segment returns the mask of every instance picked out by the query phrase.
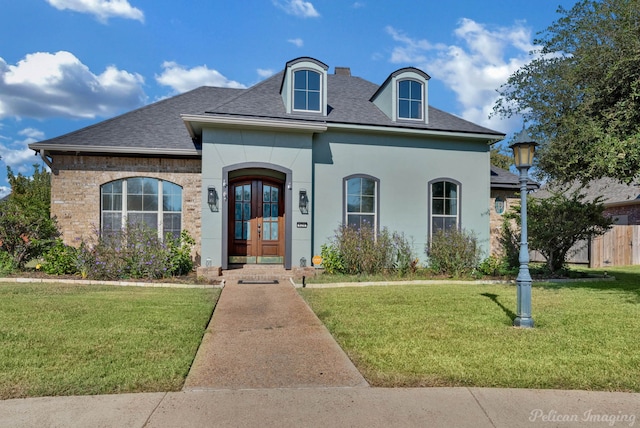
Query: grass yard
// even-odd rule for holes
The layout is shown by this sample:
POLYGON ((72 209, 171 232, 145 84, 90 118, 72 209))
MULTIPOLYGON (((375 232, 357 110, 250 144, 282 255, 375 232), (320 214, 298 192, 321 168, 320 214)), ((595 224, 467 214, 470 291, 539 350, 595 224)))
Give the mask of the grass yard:
POLYGON ((370 383, 376 386, 462 386, 631 391, 640 392, 640 266, 606 270, 616 277, 617 281, 606 281, 553 284, 535 283, 532 292, 532 314, 536 325, 534 329, 518 329, 511 326, 516 304, 516 287, 512 285, 445 284, 407 285, 372 287, 301 289, 300 292, 370 383))
POLYGON ((175 391, 182 387, 220 292, 216 289, 183 289, 95 286, 64 284, 0 284, 0 399, 41 396, 101 394, 149 391, 175 391))

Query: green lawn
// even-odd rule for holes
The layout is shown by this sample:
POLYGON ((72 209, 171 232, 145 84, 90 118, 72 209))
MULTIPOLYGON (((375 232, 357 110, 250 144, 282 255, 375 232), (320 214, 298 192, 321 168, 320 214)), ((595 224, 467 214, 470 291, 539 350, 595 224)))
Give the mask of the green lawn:
POLYGON ((95 286, 63 284, 0 284, 0 399, 56 395, 76 395, 179 390, 183 384, 219 295, 219 289, 183 289, 95 286))
POLYGON ((407 285, 313 289, 300 289, 301 293, 370 383, 376 386, 467 386, 574 389, 640 392, 640 266, 621 269, 606 269, 619 280, 563 284, 534 284, 532 295, 532 312, 536 325, 534 329, 518 329, 511 326, 516 304, 516 288, 512 285, 445 284, 407 285))

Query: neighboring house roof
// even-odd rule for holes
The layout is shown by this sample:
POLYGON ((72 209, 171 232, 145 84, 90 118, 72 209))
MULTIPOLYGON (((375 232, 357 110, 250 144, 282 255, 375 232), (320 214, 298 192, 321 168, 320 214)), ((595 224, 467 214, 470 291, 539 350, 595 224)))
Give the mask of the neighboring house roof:
MULTIPOLYGON (((519 176, 501 168, 491 165, 491 189, 498 190, 520 190, 520 185, 519 176)), ((539 183, 529 179, 527 185, 528 190, 532 190, 539 189, 540 187, 539 183)))
POLYGON ((370 100, 380 86, 345 72, 340 68, 340 74, 327 74, 327 116, 296 112, 287 115, 280 90, 284 75, 283 71, 247 89, 203 87, 172 97, 62 136, 29 145, 35 151, 80 151, 84 152, 171 155, 192 156, 200 153, 198 124, 184 118, 232 118, 240 120, 264 119, 294 123, 352 126, 404 129, 408 132, 421 131, 441 132, 445 134, 463 134, 495 141, 504 138, 504 134, 475 124, 453 115, 432 107, 428 110, 428 123, 394 122, 370 100))
POLYGON ((600 196, 606 206, 611 206, 631 204, 636 204, 640 203, 640 185, 636 183, 629 184, 625 184, 611 178, 604 178, 590 182, 588 185, 574 184, 569 186, 553 185, 545 185, 534 196, 542 198, 548 197, 554 192, 570 193, 578 189, 585 195, 585 201, 592 201, 600 196))

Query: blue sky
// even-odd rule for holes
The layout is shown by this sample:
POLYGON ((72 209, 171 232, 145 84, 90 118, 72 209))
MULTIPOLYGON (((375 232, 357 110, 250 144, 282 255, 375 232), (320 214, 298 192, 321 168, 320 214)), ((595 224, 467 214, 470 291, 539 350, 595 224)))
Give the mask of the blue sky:
POLYGON ((561 5, 569 10, 576 0, 463 0, 431 1, 402 0, 386 1, 362 0, 255 0, 247 1, 191 0, 187 2, 153 0, 0 0, 0 177, 0 197, 7 193, 6 166, 30 176, 33 163, 42 163, 26 145, 70 132, 141 106, 203 85, 249 87, 283 68, 287 61, 302 56, 312 56, 331 67, 350 67, 353 75, 381 84, 392 71, 409 65, 420 68, 430 75, 429 104, 508 135, 521 128, 519 119, 488 118, 498 88, 510 74, 529 61, 534 37, 559 17, 555 10, 561 5))

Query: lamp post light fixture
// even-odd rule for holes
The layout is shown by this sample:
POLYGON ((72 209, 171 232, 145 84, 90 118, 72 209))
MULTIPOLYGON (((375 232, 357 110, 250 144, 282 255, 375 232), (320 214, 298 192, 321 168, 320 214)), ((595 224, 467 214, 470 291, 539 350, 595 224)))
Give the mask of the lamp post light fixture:
POLYGON ((528 170, 532 166, 535 148, 538 144, 530 140, 523 129, 515 138, 513 142, 509 147, 513 150, 515 163, 520 173, 519 177, 520 187, 521 209, 521 238, 519 256, 519 262, 520 266, 516 281, 517 291, 517 304, 516 317, 514 320, 513 325, 517 327, 530 328, 534 328, 534 322, 531 316, 531 291, 532 279, 529 272, 529 257, 527 227, 527 196, 528 170))

